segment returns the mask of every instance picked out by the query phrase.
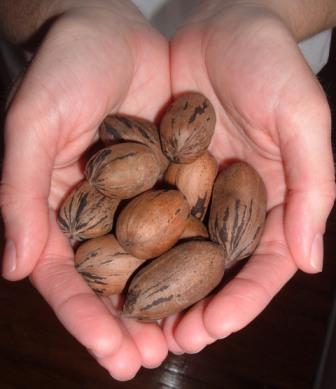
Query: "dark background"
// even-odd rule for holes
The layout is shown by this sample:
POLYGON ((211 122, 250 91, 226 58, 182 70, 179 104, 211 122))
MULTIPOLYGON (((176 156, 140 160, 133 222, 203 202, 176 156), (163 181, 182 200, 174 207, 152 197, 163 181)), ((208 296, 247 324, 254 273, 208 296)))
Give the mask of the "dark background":
MULTIPOLYGON (((313 276, 298 272, 257 319, 242 331, 212 345, 196 355, 169 356, 162 366, 153 370, 142 369, 134 380, 124 383, 114 381, 76 341, 65 331, 48 306, 27 280, 12 284, 0 278, 0 303, 1 309, 0 332, 0 388, 118 388, 191 388, 266 389, 282 388, 291 389, 335 389, 336 336, 333 331, 334 310, 333 305, 336 286, 336 267, 334 255, 335 247, 336 213, 335 208, 330 216, 325 239, 325 263, 323 273, 313 276)), ((4 98, 15 77, 22 70, 23 56, 6 45, 0 44, 0 82, 1 124, 4 116, 4 98)), ((326 92, 332 111, 334 129, 336 114, 336 38, 334 32, 329 62, 319 74, 319 78, 326 92)))

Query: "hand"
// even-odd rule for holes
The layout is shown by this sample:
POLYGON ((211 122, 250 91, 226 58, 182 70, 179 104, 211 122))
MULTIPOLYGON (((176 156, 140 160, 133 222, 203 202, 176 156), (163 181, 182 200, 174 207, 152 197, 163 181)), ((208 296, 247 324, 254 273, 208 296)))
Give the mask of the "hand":
POLYGON ((161 363, 167 353, 167 346, 161 330, 158 325, 140 323, 117 317, 115 309, 118 298, 99 300, 74 269, 72 248, 60 232, 55 221, 55 212, 66 192, 83 178, 80 159, 85 150, 97 139, 97 127, 107 114, 118 111, 153 120, 159 110, 170 97, 168 43, 150 27, 130 2, 108 0, 98 4, 74 8, 66 12, 54 22, 27 71, 11 103, 7 118, 5 134, 5 153, 1 194, 2 211, 5 224, 7 244, 4 256, 3 275, 10 280, 17 280, 30 275, 33 283, 51 306, 62 323, 116 379, 122 380, 132 378, 141 366, 154 367, 161 363))
POLYGON ((221 164, 233 159, 240 159, 248 162, 255 167, 265 181, 268 194, 268 217, 260 245, 239 274, 218 293, 197 304, 187 312, 167 319, 163 325, 170 349, 174 352, 197 352, 206 345, 241 329, 255 318, 299 268, 307 272, 314 273, 322 270, 323 247, 322 237, 327 219, 335 198, 334 173, 330 137, 330 114, 328 104, 321 88, 299 51, 296 43, 287 26, 273 13, 251 5, 227 5, 225 1, 217 2, 204 2, 188 23, 180 30, 172 41, 171 62, 172 92, 176 94, 189 90, 200 91, 213 102, 217 115, 217 126, 210 150, 221 164))

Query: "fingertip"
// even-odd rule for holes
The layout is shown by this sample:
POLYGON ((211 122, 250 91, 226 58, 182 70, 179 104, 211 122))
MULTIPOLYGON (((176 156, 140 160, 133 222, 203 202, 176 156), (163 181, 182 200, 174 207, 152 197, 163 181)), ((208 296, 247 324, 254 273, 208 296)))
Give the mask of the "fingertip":
MULTIPOLYGON (((123 382, 132 381, 130 380, 134 379, 138 372, 138 369, 131 374, 127 373, 125 375, 122 371, 119 375, 118 371, 117 373, 112 372, 110 374, 112 378, 118 381, 123 382)), ((140 366, 139 371, 141 367, 142 366, 140 366)))
POLYGON ((158 341, 155 346, 149 344, 141 350, 142 364, 142 366, 149 369, 153 369, 159 367, 166 358, 167 358, 168 354, 168 348, 166 344, 163 340, 158 341))
POLYGON ((203 300, 194 306, 187 312, 178 325, 175 330, 175 338, 180 347, 187 353, 192 354, 197 353, 209 344, 213 343, 216 338, 214 338, 209 334, 204 325, 203 318, 204 310, 208 301, 208 299, 203 300))
POLYGON ((204 311, 203 319, 205 328, 209 335, 217 339, 223 339, 235 332, 237 332, 250 323, 265 306, 268 296, 264 287, 253 280, 242 275, 236 277, 214 296, 207 305, 204 311))
POLYGON ((114 364, 114 366, 112 370, 108 370, 111 377, 118 381, 124 382, 132 380, 136 376, 138 372, 141 368, 141 363, 138 363, 135 365, 130 366, 130 364, 124 361, 118 361, 118 362, 114 364))
POLYGON ((133 343, 130 339, 125 338, 119 350, 115 354, 102 358, 98 358, 98 361, 103 367, 107 369, 110 375, 115 379, 119 381, 128 381, 134 378, 142 366, 141 361, 141 357, 138 351, 133 343))
POLYGON ((83 339, 88 345, 88 347, 94 354, 98 359, 101 359, 117 354, 123 346, 125 340, 125 336, 119 324, 115 318, 111 317, 108 314, 100 317, 100 323, 96 323, 95 327, 93 327, 94 317, 90 320, 82 324, 86 324, 81 328, 81 332, 77 332, 78 338, 83 337, 83 339), (91 335, 87 338, 84 331, 91 331, 91 335))
POLYGON ((216 298, 210 302, 205 309, 204 314, 204 326, 206 330, 210 336, 216 339, 223 339, 227 337, 232 334, 235 330, 236 324, 232 321, 234 316, 230 315, 230 317, 227 313, 230 309, 230 301, 218 301, 218 298, 216 298), (222 308, 226 307, 226 309, 222 308))
POLYGON ((144 368, 151 369, 155 369, 159 367, 164 361, 167 358, 168 354, 168 349, 161 353, 157 353, 156 351, 155 355, 142 355, 142 361, 143 359, 142 365, 144 368))
POLYGON ((168 346, 161 329, 156 323, 149 323, 139 322, 133 319, 123 318, 123 322, 128 330, 133 339, 136 345, 141 356, 142 362, 142 366, 152 369, 158 367, 163 361, 167 357, 168 351, 168 346))
POLYGON ((107 328, 103 329, 101 328, 98 334, 94 339, 94 343, 91 347, 89 346, 90 351, 99 359, 104 358, 107 356, 112 355, 118 352, 121 347, 123 339, 122 332, 113 326, 112 331, 107 328))

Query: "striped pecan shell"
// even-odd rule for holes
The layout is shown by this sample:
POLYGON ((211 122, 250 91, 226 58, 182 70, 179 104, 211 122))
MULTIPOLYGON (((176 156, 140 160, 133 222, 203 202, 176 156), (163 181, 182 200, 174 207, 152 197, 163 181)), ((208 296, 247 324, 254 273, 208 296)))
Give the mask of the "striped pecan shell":
POLYGON ((266 190, 265 186, 261 178, 254 168, 245 162, 237 162, 222 170, 217 177, 214 185, 213 194, 208 227, 211 240, 220 243, 224 248, 227 261, 226 267, 230 267, 239 260, 251 255, 259 243, 265 222, 267 201, 266 190))
POLYGON ((147 146, 136 143, 128 142, 110 146, 102 149, 95 154, 88 162, 85 170, 85 174, 88 182, 104 195, 112 198, 125 199, 131 198, 147 190, 152 188, 160 176, 161 170, 154 153, 147 146))
POLYGON ((107 198, 90 185, 86 180, 72 191, 62 204, 59 210, 57 221, 60 228, 68 237, 79 241, 105 235, 111 231, 113 224, 114 214, 119 204, 119 200, 107 198))
POLYGON ((147 146, 153 151, 156 156, 161 167, 162 172, 165 171, 168 165, 168 161, 162 152, 158 128, 157 128, 155 124, 147 120, 134 117, 127 115, 116 114, 114 115, 108 115, 100 126, 99 131, 100 138, 104 144, 108 146, 117 142, 124 141, 138 142, 147 146))
POLYGON ((205 152, 198 158, 194 161, 188 164, 175 164, 171 163, 165 173, 164 179, 168 184, 176 186, 185 196, 187 199, 191 208, 191 214, 200 220, 204 219, 211 197, 213 185, 217 174, 218 168, 217 162, 213 156, 209 152, 205 152))
POLYGON ((120 244, 125 250, 138 258, 145 259, 150 259, 162 254, 173 246, 178 240, 185 229, 190 212, 190 208, 187 201, 182 193, 176 190, 152 190, 144 193, 131 200, 121 212, 116 223, 116 235, 120 244))
POLYGON ((163 117, 160 126, 160 133, 162 149, 169 160, 175 163, 190 163, 199 157, 207 150, 214 132, 216 119, 214 108, 211 103, 206 97, 199 93, 187 93, 179 97, 172 103, 163 117))
POLYGON ((155 259, 139 271, 132 280, 128 289, 123 311, 126 316, 147 321, 157 320, 181 311, 205 297, 218 285, 222 278, 224 273, 224 264, 223 249, 217 244, 207 241, 191 241, 179 244, 158 258, 155 259))
POLYGON ((128 280, 133 272, 144 262, 125 252, 119 244, 114 235, 109 234, 104 236, 89 240, 83 243, 77 250, 75 256, 75 266, 77 270, 82 276, 91 288, 98 294, 108 296, 114 294, 119 294, 123 291, 128 280))

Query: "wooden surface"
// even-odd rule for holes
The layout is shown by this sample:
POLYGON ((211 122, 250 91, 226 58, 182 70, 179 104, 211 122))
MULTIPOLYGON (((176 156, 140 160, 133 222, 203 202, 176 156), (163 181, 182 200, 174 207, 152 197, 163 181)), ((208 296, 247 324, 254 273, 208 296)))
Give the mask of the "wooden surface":
MULTIPOLYGON (((178 356, 170 355, 161 367, 151 370, 142 369, 134 380, 124 383, 115 382, 74 339, 61 326, 51 310, 27 280, 15 283, 0 280, 0 303, 1 309, 0 332, 0 389, 23 388, 142 388, 146 389, 171 388, 191 389, 206 388, 249 389, 271 389, 275 388, 298 389, 311 389, 313 385, 325 339, 328 320, 334 297, 336 282, 336 270, 335 257, 336 209, 329 218, 328 228, 325 237, 325 265, 322 274, 311 276, 300 272, 288 283, 259 317, 244 330, 210 346, 198 354, 178 356)), ((334 111, 336 107, 335 92, 336 88, 335 55, 321 75, 328 96, 334 111)))

